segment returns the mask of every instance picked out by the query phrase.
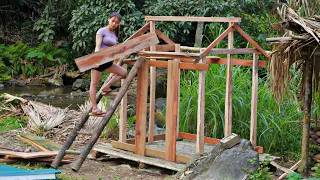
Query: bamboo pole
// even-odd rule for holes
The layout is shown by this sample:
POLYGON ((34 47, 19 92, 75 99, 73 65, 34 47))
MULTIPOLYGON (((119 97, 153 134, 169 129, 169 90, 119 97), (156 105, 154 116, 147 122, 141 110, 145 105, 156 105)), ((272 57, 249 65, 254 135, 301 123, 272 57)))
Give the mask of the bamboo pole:
MULTIPOLYGON (((56 168, 58 167, 65 154, 66 150, 69 149, 75 139, 78 134, 78 133, 84 125, 88 119, 89 118, 89 114, 92 110, 92 105, 90 105, 86 111, 82 114, 80 121, 75 127, 72 131, 67 140, 65 144, 62 146, 54 160, 51 164, 51 167, 56 168)), ((99 102, 103 96, 101 94, 102 91, 102 87, 110 81, 113 76, 113 74, 110 74, 99 91, 98 91, 96 99, 98 104, 99 102)), ((123 58, 119 60, 117 64, 121 66, 123 64, 123 60, 126 58, 123 58)))
POLYGON ((125 94, 132 80, 133 80, 137 73, 141 65, 145 59, 145 57, 139 57, 136 63, 133 67, 128 75, 124 84, 120 89, 119 92, 113 101, 110 107, 105 115, 101 121, 96 131, 93 135, 89 141, 87 145, 81 153, 78 158, 72 166, 72 170, 77 171, 78 171, 89 153, 101 134, 107 124, 115 111, 122 98, 125 94))
POLYGON ((302 138, 302 152, 301 159, 302 163, 301 166, 303 166, 303 172, 306 176, 308 173, 308 163, 309 145, 310 125, 311 113, 312 93, 312 82, 313 68, 313 64, 314 60, 308 57, 306 58, 305 65, 306 69, 305 70, 305 87, 304 106, 304 117, 302 127, 303 127, 302 138))

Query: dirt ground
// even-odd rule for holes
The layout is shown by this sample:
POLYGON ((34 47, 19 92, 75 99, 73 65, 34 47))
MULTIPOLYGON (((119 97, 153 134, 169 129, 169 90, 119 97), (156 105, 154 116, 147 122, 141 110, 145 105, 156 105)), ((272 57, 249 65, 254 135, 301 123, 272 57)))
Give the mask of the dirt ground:
MULTIPOLYGON (((146 166, 142 169, 139 168, 139 164, 136 162, 126 160, 117 158, 99 158, 99 160, 86 159, 78 172, 74 172, 71 168, 71 164, 67 164, 59 167, 58 169, 62 171, 61 175, 59 175, 59 178, 70 180, 136 180, 140 179, 147 180, 152 180, 171 179, 170 176, 176 172, 152 166, 146 166)), ((19 139, 16 135, 19 131, 8 131, 10 132, 0 134, 0 146, 2 146, 14 149, 24 149, 30 146, 19 139)), ((61 144, 61 141, 56 143, 61 144)))

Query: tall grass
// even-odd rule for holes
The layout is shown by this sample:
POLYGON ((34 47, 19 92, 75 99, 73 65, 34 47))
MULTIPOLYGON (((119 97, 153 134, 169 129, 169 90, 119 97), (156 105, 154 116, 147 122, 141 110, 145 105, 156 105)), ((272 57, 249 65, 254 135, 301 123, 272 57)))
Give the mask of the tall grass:
MULTIPOLYGON (((259 78, 258 107, 257 144, 264 147, 265 152, 287 156, 296 157, 300 153, 301 141, 301 128, 297 121, 302 119, 302 112, 298 112, 299 103, 293 98, 294 91, 288 92, 288 96, 282 100, 279 105, 275 100, 267 82, 267 78, 259 78)), ((210 69, 207 73, 206 78, 205 111, 205 136, 219 138, 223 138, 224 122, 224 115, 226 80, 226 65, 211 65, 210 69)), ((249 139, 250 131, 251 94, 251 87, 252 69, 238 66, 233 68, 232 105, 232 132, 239 134, 242 138, 249 139)), ((196 133, 198 84, 198 73, 190 71, 183 71, 181 81, 180 130, 183 132, 196 133)))

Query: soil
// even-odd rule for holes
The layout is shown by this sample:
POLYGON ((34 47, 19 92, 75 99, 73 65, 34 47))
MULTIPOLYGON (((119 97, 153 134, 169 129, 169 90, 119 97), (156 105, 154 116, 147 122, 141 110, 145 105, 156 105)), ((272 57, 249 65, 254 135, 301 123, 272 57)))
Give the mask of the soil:
MULTIPOLYGON (((151 166, 146 166, 143 168, 139 168, 139 164, 137 162, 116 158, 100 158, 96 160, 86 159, 78 172, 74 172, 71 168, 71 164, 63 165, 57 168, 63 172, 59 176, 59 178, 71 180, 77 179, 86 180, 122 180, 134 180, 138 179, 149 180, 153 180, 170 179, 170 176, 176 172, 171 171, 157 167, 151 166)), ((16 135, 19 131, 15 130, 0 134, 0 145, 8 148, 17 149, 23 150, 30 146, 19 139, 16 135)), ((80 148, 84 142, 74 144, 74 147, 80 148)), ((62 144, 53 139, 52 140, 59 144, 62 144)), ((31 148, 33 150, 37 150, 32 148, 31 148)))

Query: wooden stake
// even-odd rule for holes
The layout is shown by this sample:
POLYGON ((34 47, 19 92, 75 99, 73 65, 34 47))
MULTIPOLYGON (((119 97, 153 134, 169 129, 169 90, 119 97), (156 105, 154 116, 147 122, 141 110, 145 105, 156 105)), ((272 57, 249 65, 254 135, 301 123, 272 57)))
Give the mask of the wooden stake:
POLYGON ((170 60, 168 63, 167 88, 167 96, 166 105, 167 103, 166 112, 166 128, 165 155, 165 159, 168 161, 175 161, 176 159, 176 134, 177 118, 178 106, 177 108, 178 102, 177 103, 178 97, 178 87, 177 89, 179 71, 178 70, 179 66, 179 62, 170 60))
MULTIPOLYGON (((154 127, 155 109, 155 103, 156 85, 156 67, 151 67, 150 65, 150 91, 149 110, 149 129, 148 142, 151 143, 153 142, 154 132, 154 127)), ((150 33, 155 33, 155 23, 154 21, 150 21, 150 33)), ((154 45, 150 47, 150 51, 156 51, 156 49, 154 45)), ((157 59, 150 59, 151 61, 155 61, 157 59)))
MULTIPOLYGON (((126 92, 121 101, 120 112, 119 130, 119 142, 126 142, 127 124, 127 94, 126 92)), ((122 79, 121 81, 121 85, 124 85, 125 81, 125 79, 122 79)), ((127 65, 123 65, 124 70, 125 69, 127 69, 127 65)))
POLYGON ((135 65, 131 70, 126 79, 124 84, 120 89, 118 94, 113 101, 107 112, 98 127, 96 131, 93 135, 89 141, 87 145, 81 153, 78 158, 72 166, 73 171, 78 171, 89 153, 101 134, 107 124, 115 111, 122 98, 125 94, 131 82, 136 75, 139 69, 139 68, 144 61, 146 59, 143 57, 139 57, 138 60, 135 65))
POLYGON ((139 155, 144 156, 145 152, 145 147, 146 141, 145 143, 146 135, 146 120, 147 108, 148 88, 148 69, 149 71, 148 61, 145 61, 141 66, 138 73, 137 97, 136 114, 136 128, 135 145, 135 149, 134 153, 139 155))
MULTIPOLYGON (((227 74, 226 89, 225 108, 225 129, 224 133, 225 137, 231 134, 232 130, 232 56, 233 55, 229 54, 227 56, 228 65, 227 63, 227 74)), ((234 48, 233 47, 233 40, 234 32, 232 31, 231 30, 228 36, 228 49, 234 48)), ((229 23, 229 28, 232 28, 233 24, 231 23, 229 23)))
POLYGON ((257 141, 256 143, 257 137, 256 139, 257 133, 257 111, 258 87, 258 56, 257 54, 253 54, 253 62, 252 81, 252 87, 251 112, 251 117, 250 136, 250 140, 254 148, 255 147, 257 146, 257 141))
MULTIPOLYGON (((176 137, 178 140, 179 134, 179 114, 180 110, 179 112, 180 104, 180 59, 178 58, 174 60, 178 62, 179 62, 178 77, 178 82, 177 86, 178 90, 178 95, 177 104, 178 102, 177 109, 178 107, 177 112, 177 124, 176 137)), ((181 52, 180 44, 175 44, 175 52, 181 52)))
MULTIPOLYGON (((196 148, 196 152, 204 153, 204 130, 205 112, 205 87, 206 71, 202 71, 200 72, 199 73, 198 94, 198 101, 197 120, 197 131, 196 148)), ((205 64, 206 63, 206 59, 205 58, 201 60, 201 63, 205 64)))

